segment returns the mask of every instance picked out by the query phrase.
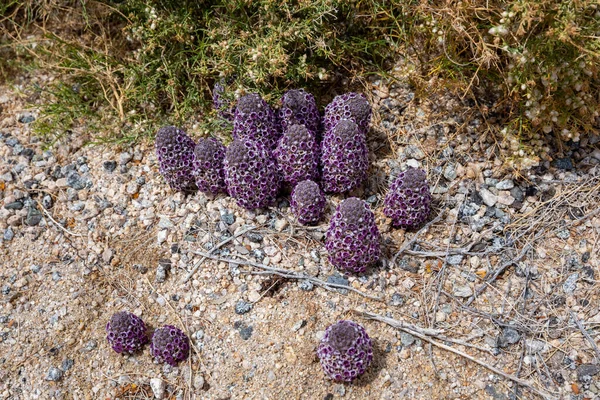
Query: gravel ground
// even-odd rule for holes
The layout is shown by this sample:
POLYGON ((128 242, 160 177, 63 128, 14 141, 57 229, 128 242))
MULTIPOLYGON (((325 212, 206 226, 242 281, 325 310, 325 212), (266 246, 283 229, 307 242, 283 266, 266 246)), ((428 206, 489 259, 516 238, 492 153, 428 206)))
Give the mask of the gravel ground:
POLYGON ((372 204, 382 236, 383 260, 361 277, 341 275, 328 263, 323 241, 329 218, 342 197, 328 196, 327 215, 319 227, 305 228, 293 221, 288 198, 281 197, 274 208, 249 212, 239 208, 231 198, 173 193, 161 178, 151 142, 128 147, 85 146, 86 131, 76 132, 46 151, 29 129, 36 116, 35 109, 26 109, 24 95, 34 83, 44 84, 42 77, 22 77, 14 87, 2 87, 0 99, 0 399, 141 399, 145 398, 202 399, 471 399, 537 398, 539 394, 441 346, 449 346, 557 398, 600 398, 599 352, 596 346, 600 317, 597 284, 600 226, 600 151, 592 139, 583 147, 574 145, 554 160, 516 175, 507 173, 498 156, 502 146, 483 132, 484 117, 451 94, 434 99, 419 99, 409 86, 375 79, 369 89, 375 112, 369 139, 371 170, 364 188, 353 193, 372 204), (193 344, 192 357, 175 368, 153 363, 148 346, 141 353, 126 357, 112 352, 105 338, 105 326, 112 313, 123 310, 135 312, 153 329, 169 323, 185 330, 193 344), (326 327, 340 319, 352 319, 364 326, 375 343, 374 365, 354 384, 338 384, 324 378, 315 351, 326 327), (388 180, 408 165, 426 169, 434 197, 434 210, 425 229, 408 231, 393 228, 381 212, 388 180), (360 292, 317 286, 307 279, 289 279, 253 274, 262 270, 226 260, 243 260, 287 269, 305 277, 346 285, 360 292), (403 330, 365 317, 362 310, 412 325, 403 330), (209 253, 226 261, 205 260, 197 253, 209 253), (439 330, 420 339, 419 335, 426 328, 439 330))

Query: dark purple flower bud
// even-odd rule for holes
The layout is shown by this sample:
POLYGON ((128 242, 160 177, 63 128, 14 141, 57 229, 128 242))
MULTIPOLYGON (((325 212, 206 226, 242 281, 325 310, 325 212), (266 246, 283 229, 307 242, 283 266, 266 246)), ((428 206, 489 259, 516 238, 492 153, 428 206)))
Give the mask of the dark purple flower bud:
POLYGON ((279 113, 281 124, 284 131, 291 125, 298 124, 303 125, 316 135, 320 133, 321 117, 318 110, 314 96, 301 89, 293 89, 285 93, 281 100, 281 107, 279 113))
POLYGON ((201 139, 195 147, 193 165, 196 184, 199 190, 207 193, 211 193, 215 194, 221 192, 226 192, 225 175, 223 163, 225 157, 226 149, 224 145, 219 140, 212 138, 207 139, 201 139))
POLYGON ((349 120, 342 120, 329 132, 325 134, 324 139, 321 145, 322 185, 325 192, 342 193, 360 186, 367 176, 368 164, 368 151, 365 136, 359 133, 357 125, 353 122, 349 120))
POLYGON ((426 177, 426 173, 422 170, 410 167, 405 171, 400 173, 392 184, 384 202, 384 213, 387 217, 391 218, 394 226, 409 227, 416 227, 426 220, 431 210, 431 206, 432 198, 426 177))
POLYGON ((371 107, 366 97, 362 94, 350 92, 342 95, 336 96, 333 100, 325 109, 325 114, 323 120, 325 134, 333 129, 340 120, 351 120, 356 123, 361 133, 366 137, 371 119, 371 107))
POLYGON ((365 330, 362 326, 352 321, 342 320, 326 328, 325 334, 318 347, 317 352, 322 367, 326 375, 331 379, 337 381, 350 382, 357 378, 365 372, 372 362, 373 356, 372 342, 365 330))
POLYGON ((172 189, 179 191, 192 191, 196 190, 195 180, 193 174, 193 162, 195 142, 182 130, 173 126, 167 126, 160 129, 156 135, 155 146, 158 159, 160 172, 172 189))
POLYGON ((229 194, 236 199, 239 205, 247 209, 261 208, 272 204, 275 200, 281 184, 281 178, 278 172, 276 164, 269 151, 261 145, 249 140, 235 139, 227 149, 224 162, 225 174, 225 180, 229 194))
POLYGON ((302 180, 318 178, 319 149, 314 133, 310 132, 304 125, 290 125, 283 135, 279 140, 278 145, 273 154, 283 178, 286 182, 293 186, 302 180))
POLYGON ((152 356, 159 362, 163 363, 167 363, 172 366, 176 366, 181 361, 185 360, 189 355, 190 346, 188 337, 181 330, 174 326, 170 325, 165 325, 165 326, 156 330, 153 335, 150 348, 152 356))
POLYGON ((141 349, 143 345, 148 342, 148 338, 146 334, 146 326, 142 319, 134 314, 123 311, 114 314, 106 325, 107 339, 113 350, 119 353, 133 353, 141 349))
POLYGON ((291 201, 292 210, 298 219, 298 222, 302 224, 308 224, 317 223, 322 216, 326 204, 326 200, 317 183, 310 180, 305 180, 297 184, 292 192, 291 201))
POLYGON ((367 203, 357 198, 348 198, 340 203, 331 219, 329 228, 326 234, 326 242, 325 246, 329 254, 329 259, 332 265, 345 272, 364 273, 367 267, 376 262, 380 256, 380 235, 374 216, 367 203))
POLYGON ((248 139, 263 145, 270 151, 274 150, 280 135, 278 122, 274 112, 268 104, 257 94, 248 94, 239 99, 236 107, 233 125, 233 137, 239 139, 248 139))

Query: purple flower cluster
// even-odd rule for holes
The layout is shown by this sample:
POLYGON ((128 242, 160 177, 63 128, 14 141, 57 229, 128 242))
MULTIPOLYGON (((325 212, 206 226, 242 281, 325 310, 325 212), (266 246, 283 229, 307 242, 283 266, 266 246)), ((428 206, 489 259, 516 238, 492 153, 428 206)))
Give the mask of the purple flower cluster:
POLYGON ((326 132, 321 146, 322 182, 323 189, 327 192, 340 193, 348 191, 357 187, 365 180, 367 174, 368 164, 368 151, 365 137, 359 132, 358 127, 352 120, 341 120, 331 130, 326 132))
POLYGON ((291 196, 291 204, 292 210, 301 224, 311 224, 319 221, 323 213, 325 207, 326 201, 324 196, 320 189, 318 184, 310 180, 305 180, 296 184, 291 196))
POLYGON ((191 191, 196 190, 196 186, 193 171, 193 163, 195 142, 182 130, 173 126, 167 126, 160 129, 156 135, 155 147, 159 163, 159 170, 172 189, 179 191, 191 191))
POLYGON ((226 151, 225 146, 219 141, 213 138, 207 139, 200 139, 194 150, 193 169, 194 167, 195 182, 199 190, 208 193, 213 193, 226 192, 225 175, 223 163, 226 151))
POLYGON ((335 97, 332 102, 326 106, 323 121, 325 132, 329 132, 342 120, 351 120, 356 123, 360 132, 366 137, 371 119, 371 107, 367 99, 364 95, 350 92, 335 97))
POLYGON ((326 375, 332 379, 332 380, 350 382, 364 373, 371 363, 373 358, 372 342, 364 328, 360 325, 352 321, 342 320, 326 328, 325 334, 318 347, 317 352, 322 367, 326 375))
POLYGON ((274 202, 281 184, 281 178, 269 151, 261 145, 250 140, 242 140, 236 139, 227 149, 224 162, 225 174, 225 180, 229 194, 236 199, 239 205, 247 209, 252 209, 266 207, 274 202))
POLYGON ((279 131, 279 127, 275 112, 271 108, 258 94, 248 94, 239 99, 236 107, 233 124, 233 135, 234 139, 249 139, 262 145, 270 151, 274 149, 280 136, 279 131))
POLYGON ((319 147, 314 133, 309 130, 303 125, 293 124, 295 125, 289 125, 283 136, 279 140, 278 145, 273 154, 276 159, 278 166, 284 180, 292 186, 303 180, 310 179, 316 179, 318 175, 319 147))
POLYGON ((190 346, 188 337, 179 329, 171 325, 165 325, 165 326, 156 330, 153 335, 150 348, 152 355, 157 361, 167 363, 172 366, 176 366, 178 362, 185 360, 189 354, 190 346))
POLYGON ((133 353, 141 349, 143 345, 148 342, 148 338, 146 334, 146 326, 142 319, 134 314, 123 311, 114 314, 106 325, 107 339, 113 350, 119 353, 133 353))
POLYGON ((316 135, 320 132, 321 118, 320 114, 318 110, 314 96, 300 88, 287 91, 282 97, 281 102, 281 107, 279 113, 281 124, 284 131, 291 125, 296 124, 304 125, 305 127, 316 135))
POLYGON ((417 226, 424 222, 428 216, 431 210, 431 204, 432 198, 426 178, 426 173, 422 170, 410 167, 405 171, 400 173, 392 184, 384 201, 384 213, 387 217, 391 218, 394 226, 411 227, 417 226))
POLYGON ((357 198, 348 198, 340 203, 331 219, 329 228, 326 234, 326 248, 329 254, 329 261, 337 268, 345 272, 364 273, 368 266, 376 262, 380 256, 380 234, 374 216, 367 203, 357 198))

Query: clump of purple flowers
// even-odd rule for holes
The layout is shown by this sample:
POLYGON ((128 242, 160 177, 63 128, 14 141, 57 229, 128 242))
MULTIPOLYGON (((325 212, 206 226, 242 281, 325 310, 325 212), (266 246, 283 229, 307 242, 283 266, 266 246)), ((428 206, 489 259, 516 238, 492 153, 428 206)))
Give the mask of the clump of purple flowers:
POLYGON ((282 174, 283 180, 293 186, 302 180, 311 179, 316 179, 318 175, 319 147, 314 133, 309 130, 303 125, 294 124, 290 125, 279 140, 278 145, 273 154, 276 159, 278 167, 282 174))
POLYGON ((326 234, 326 248, 329 254, 329 261, 337 268, 346 272, 361 273, 365 272, 368 266, 378 261, 380 254, 380 234, 375 221, 375 217, 367 203, 357 198, 348 198, 340 203, 331 219, 329 228, 326 234))
POLYGON ((358 127, 352 120, 342 120, 330 131, 326 132, 321 146, 322 182, 322 186, 325 192, 341 193, 358 187, 365 179, 367 175, 368 165, 368 151, 365 137, 358 131, 358 127))
POLYGON ((366 137, 371 119, 372 110, 367 98, 363 95, 352 92, 337 96, 328 104, 325 109, 325 114, 323 120, 325 134, 330 131, 342 120, 350 120, 356 123, 360 132, 366 137))
POLYGON ((152 356, 159 362, 167 363, 172 366, 176 366, 178 362, 185 360, 188 357, 190 348, 189 340, 185 333, 176 327, 171 325, 165 325, 165 326, 156 330, 153 335, 150 348, 152 356))
POLYGON ((291 197, 291 204, 292 210, 301 224, 311 224, 319 221, 325 208, 326 200, 317 183, 310 180, 305 180, 298 183, 293 190, 291 197))
POLYGON ((333 380, 338 381, 350 382, 363 374, 372 362, 373 356, 372 342, 364 328, 360 325, 352 321, 342 320, 326 328, 325 334, 318 347, 317 352, 322 367, 326 375, 333 380))
POLYGON ((221 192, 226 192, 225 175, 223 163, 225 157, 226 149, 224 145, 216 139, 212 138, 201 139, 195 147, 193 165, 195 178, 195 182, 199 190, 207 193, 211 193, 215 194, 221 192))
POLYGON ((304 125, 309 130, 316 135, 320 132, 321 117, 317 107, 315 99, 313 95, 301 89, 288 90, 282 97, 281 102, 281 107, 279 113, 281 124, 284 131, 290 126, 296 124, 304 125))
POLYGON ((227 149, 224 162, 225 174, 225 180, 229 194, 235 198, 240 206, 249 209, 266 207, 275 201, 281 182, 281 178, 269 151, 261 145, 250 140, 242 140, 236 139, 227 149))
POLYGON ((258 94, 254 93, 243 96, 238 100, 234 115, 233 128, 233 137, 239 139, 249 139, 262 145, 269 150, 273 150, 277 143, 279 136, 279 127, 275 112, 271 108, 258 94))
POLYGON ((431 204, 432 198, 426 177, 425 171, 410 167, 405 171, 400 173, 392 184, 388 193, 384 201, 384 214, 391 219, 394 226, 411 227, 417 226, 424 222, 428 216, 431 210, 431 204))
POLYGON ((146 334, 146 326, 142 319, 134 314, 124 311, 114 314, 106 325, 107 339, 113 350, 119 353, 133 353, 141 349, 143 345, 148 342, 148 338, 146 334))
POLYGON ((160 129, 156 135, 155 147, 159 163, 159 170, 172 189, 179 191, 192 191, 196 190, 196 186, 193 171, 193 163, 195 142, 181 129, 173 126, 167 126, 160 129))

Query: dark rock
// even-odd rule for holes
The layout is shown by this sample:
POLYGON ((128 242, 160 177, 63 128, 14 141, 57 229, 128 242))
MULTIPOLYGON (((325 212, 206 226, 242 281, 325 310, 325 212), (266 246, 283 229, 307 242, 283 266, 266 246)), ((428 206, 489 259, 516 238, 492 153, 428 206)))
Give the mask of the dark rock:
POLYGON ((405 301, 404 297, 400 294, 398 293, 394 293, 390 302, 391 305, 395 306, 399 306, 403 305, 405 301))
POLYGON ((21 156, 26 157, 30 162, 35 154, 34 150, 29 148, 24 148, 20 153, 21 156))
POLYGON ((228 225, 232 225, 235 221, 235 217, 233 214, 229 213, 224 213, 226 214, 221 215, 221 220, 228 225))
POLYGON ((418 264, 415 259, 407 257, 404 257, 400 259, 398 264, 400 268, 406 271, 413 273, 417 273, 419 268, 418 264))
POLYGON ((303 280, 299 282, 299 288, 304 291, 312 291, 314 287, 314 284, 309 280, 303 280))
POLYGON ((67 176, 67 185, 76 190, 81 190, 85 188, 86 184, 85 180, 76 172, 75 171, 71 171, 67 176))
POLYGON ((117 166, 117 162, 115 161, 105 161, 104 163, 103 161, 103 166, 104 170, 110 173, 114 172, 117 166))
POLYGON ((569 158, 560 158, 553 161, 552 164, 554 167, 559 169, 569 171, 573 169, 573 163, 571 159, 569 158))
POLYGON ((8 227, 4 232, 3 239, 6 241, 11 241, 14 237, 14 233, 11 227, 8 227))
POLYGON ((74 364, 74 360, 70 359, 66 359, 62 362, 61 369, 61 370, 65 372, 72 368, 74 364))
POLYGON ((582 364, 578 366, 576 371, 577 373, 578 381, 583 382, 587 380, 589 381, 589 377, 597 375, 600 371, 600 366, 593 364, 582 364))
POLYGON ((28 124, 34 121, 35 121, 35 117, 32 115, 27 113, 22 115, 18 118, 18 122, 25 124, 28 124))
POLYGON ((234 324, 234 328, 238 330, 240 335, 243 340, 248 340, 251 336, 253 332, 253 328, 252 326, 248 326, 241 321, 236 321, 234 324))
POLYGON ((48 209, 52 208, 53 204, 53 200, 51 196, 48 194, 46 194, 42 199, 41 203, 44 208, 48 210, 48 209))
POLYGON ((38 225, 41 221, 43 217, 40 211, 38 211, 36 207, 30 206, 28 210, 28 212, 27 216, 25 220, 25 224, 29 226, 34 226, 38 225))
POLYGON ((263 241, 263 237, 261 234, 254 232, 249 232, 245 234, 247 235, 246 236, 250 242, 259 243, 263 241))
POLYGON ((501 335, 498 336, 497 341, 497 346, 502 348, 506 348, 510 345, 517 343, 521 338, 520 333, 516 330, 512 328, 504 328, 501 335))
POLYGON ((5 209, 16 210, 21 210, 23 207, 23 202, 19 201, 15 201, 10 203, 9 203, 4 206, 5 209))
MULTIPOLYGON (((335 274, 328 277, 327 280, 328 283, 332 283, 334 284, 348 286, 349 282, 347 278, 343 276, 336 273, 335 274)), ((338 288, 336 288, 337 291, 342 294, 346 294, 348 293, 348 289, 338 288)))
POLYGON ((180 248, 178 243, 173 243, 171 246, 171 253, 173 254, 180 253, 180 248))
POLYGON ((58 368, 54 367, 50 367, 50 368, 47 375, 46 380, 51 381, 58 381, 62 378, 63 374, 63 371, 58 368))

